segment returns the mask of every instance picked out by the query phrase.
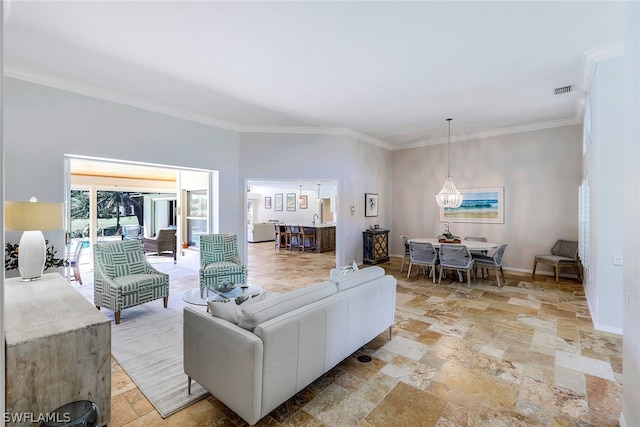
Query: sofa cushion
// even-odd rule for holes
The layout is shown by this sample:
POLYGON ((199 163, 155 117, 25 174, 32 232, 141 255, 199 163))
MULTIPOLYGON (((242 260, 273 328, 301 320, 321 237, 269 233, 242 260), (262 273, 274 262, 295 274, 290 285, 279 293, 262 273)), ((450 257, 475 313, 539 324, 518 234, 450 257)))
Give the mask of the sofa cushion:
POLYGON ((266 298, 267 292, 263 290, 263 292, 246 297, 239 297, 230 299, 214 300, 207 301, 208 306, 210 311, 213 316, 221 318, 237 325, 243 308, 256 303, 262 301, 266 298))
POLYGON ((345 275, 338 275, 330 278, 330 282, 336 283, 337 292, 343 291, 383 276, 385 275, 385 271, 382 267, 376 266, 369 267, 357 270, 345 275))
POLYGON ((322 282, 307 287, 273 297, 249 306, 242 308, 242 312, 237 325, 252 332, 256 325, 287 312, 291 311, 334 294, 337 292, 335 283, 330 282, 322 282))

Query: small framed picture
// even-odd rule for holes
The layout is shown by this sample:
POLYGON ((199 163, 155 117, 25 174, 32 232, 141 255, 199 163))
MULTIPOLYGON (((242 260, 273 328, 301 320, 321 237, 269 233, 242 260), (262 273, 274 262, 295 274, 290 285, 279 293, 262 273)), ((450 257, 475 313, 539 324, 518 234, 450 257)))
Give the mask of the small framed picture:
POLYGON ((370 193, 365 193, 365 217, 378 217, 378 194, 370 193))
POLYGON ((287 193, 287 211, 296 211, 296 194, 294 193, 287 193))
POLYGON ((265 196, 265 209, 271 209, 272 207, 272 201, 271 197, 267 196, 266 198, 265 196))
POLYGON ((300 197, 300 209, 307 209, 308 207, 308 197, 307 195, 303 195, 301 196, 300 197))
POLYGON ((278 193, 273 197, 275 197, 274 204, 275 202, 274 210, 277 211, 283 211, 283 195, 282 193, 278 193))

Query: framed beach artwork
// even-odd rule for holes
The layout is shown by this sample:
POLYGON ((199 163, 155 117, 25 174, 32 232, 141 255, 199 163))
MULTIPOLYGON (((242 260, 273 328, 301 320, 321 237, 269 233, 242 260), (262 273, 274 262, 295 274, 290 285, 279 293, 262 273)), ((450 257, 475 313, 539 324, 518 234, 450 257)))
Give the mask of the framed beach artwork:
POLYGON ((378 194, 370 193, 365 193, 365 217, 378 217, 378 194))
POLYGON ((278 193, 274 195, 274 210, 277 211, 283 211, 283 195, 282 193, 278 193))
POLYGON ((308 207, 308 197, 307 195, 303 195, 301 196, 300 197, 300 209, 307 209, 308 207))
POLYGON ((296 211, 296 193, 287 193, 287 211, 296 211))
POLYGON ((462 206, 455 208, 440 208, 440 221, 447 222, 495 223, 504 223, 504 187, 498 187, 495 188, 459 189, 463 196, 462 206))
POLYGON ((271 197, 267 196, 266 198, 265 196, 265 209, 271 209, 272 207, 272 201, 271 197))

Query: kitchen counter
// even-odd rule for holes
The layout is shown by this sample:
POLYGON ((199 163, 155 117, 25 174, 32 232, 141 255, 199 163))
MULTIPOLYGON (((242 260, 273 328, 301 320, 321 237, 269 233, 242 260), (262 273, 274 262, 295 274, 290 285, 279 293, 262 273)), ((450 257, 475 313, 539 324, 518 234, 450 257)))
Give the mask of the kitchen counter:
POLYGON ((292 224, 294 225, 307 228, 311 228, 315 230, 316 240, 316 248, 315 252, 317 253, 335 250, 336 244, 336 226, 331 224, 320 224, 316 225, 310 224, 292 224))

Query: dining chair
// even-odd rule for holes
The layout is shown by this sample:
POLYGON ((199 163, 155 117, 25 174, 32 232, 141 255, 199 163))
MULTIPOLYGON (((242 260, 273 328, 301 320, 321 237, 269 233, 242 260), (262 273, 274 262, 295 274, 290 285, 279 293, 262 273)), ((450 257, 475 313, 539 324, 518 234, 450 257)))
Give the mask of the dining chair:
POLYGON ((78 240, 74 249, 74 251, 69 261, 69 264, 72 270, 74 279, 81 285, 83 284, 82 279, 80 273, 80 266, 79 268, 80 259, 84 243, 82 240, 78 240))
MULTIPOLYGON (((505 250, 507 246, 507 243, 503 243, 494 251, 492 255, 472 254, 474 261, 476 272, 478 267, 482 268, 494 268, 496 272, 496 278, 498 287, 502 287, 506 281, 505 279, 504 272, 502 266, 502 260, 505 250), (500 274, 502 274, 502 283, 501 285, 500 278, 500 274)), ((484 280, 484 273, 483 278, 484 280)))
POLYGON ((410 242, 409 244, 410 260, 408 270, 407 278, 410 277, 412 266, 417 264, 418 268, 418 276, 419 274, 419 267, 422 265, 425 277, 427 277, 427 267, 430 267, 433 279, 433 283, 435 283, 436 269, 438 262, 438 254, 437 252, 431 243, 426 243, 410 242))
POLYGON ((409 237, 407 235, 403 235, 401 236, 400 236, 402 243, 403 241, 404 249, 404 254, 403 258, 400 272, 403 272, 403 269, 406 261, 409 259, 410 255, 409 237))
POLYGON ((463 271, 467 273, 467 278, 468 288, 471 288, 471 274, 474 269, 474 260, 467 246, 460 244, 443 244, 440 245, 440 251, 439 255, 440 261, 440 271, 438 283, 440 285, 444 269, 452 270, 460 272, 463 271))
MULTIPOLYGON (((465 236, 463 240, 469 241, 486 242, 488 241, 486 237, 481 237, 465 236)), ((472 256, 481 255, 487 255, 488 251, 484 250, 469 250, 472 255, 472 256)), ((484 272, 485 274, 485 268, 481 268, 482 279, 486 278, 485 277, 484 272)))

